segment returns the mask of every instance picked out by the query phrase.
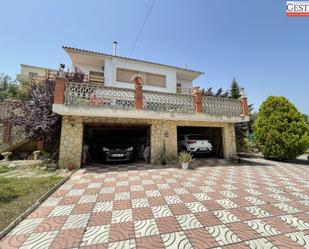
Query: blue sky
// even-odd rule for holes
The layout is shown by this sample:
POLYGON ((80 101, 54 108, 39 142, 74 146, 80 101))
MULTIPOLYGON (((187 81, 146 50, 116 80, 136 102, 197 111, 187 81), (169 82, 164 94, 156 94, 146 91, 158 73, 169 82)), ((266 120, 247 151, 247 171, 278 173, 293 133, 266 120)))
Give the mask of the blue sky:
MULTIPOLYGON (((221 87, 227 90, 234 76, 246 90, 250 102, 257 108, 268 95, 283 95, 290 99, 301 112, 309 114, 309 17, 286 17, 285 12, 285 0, 262 0, 256 1, 234 0, 222 0, 218 1, 202 0, 171 1, 157 0, 156 1, 142 34, 132 54, 133 57, 179 66, 185 65, 206 73, 194 83, 204 88, 212 87, 216 89, 221 87)), ((7 0, 1 2, 0 28, 1 32, 0 43, 0 71, 13 76, 18 72, 21 63, 57 68, 60 62, 70 64, 69 59, 61 47, 63 45, 111 53, 113 40, 118 41, 118 55, 128 56, 132 46, 152 0, 124 0, 104 1, 100 0, 72 1, 7 0)))

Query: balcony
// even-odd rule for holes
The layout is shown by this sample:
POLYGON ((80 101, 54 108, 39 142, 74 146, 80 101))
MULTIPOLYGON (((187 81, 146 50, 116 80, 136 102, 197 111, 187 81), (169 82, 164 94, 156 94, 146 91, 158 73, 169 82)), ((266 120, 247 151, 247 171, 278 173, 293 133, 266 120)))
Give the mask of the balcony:
MULTIPOLYGON (((89 83, 66 82, 63 78, 63 87, 59 88, 64 90, 59 102, 55 101, 54 108, 54 112, 64 115, 95 116, 112 116, 144 118, 176 119, 201 120, 233 122, 241 122, 248 121, 248 115, 244 111, 243 99, 238 100, 232 99, 207 96, 202 96, 201 91, 197 91, 192 94, 170 93, 166 93, 142 90, 141 86, 139 94, 136 89, 129 89, 112 87, 89 83), (138 108, 137 104, 138 100, 141 104, 138 108)), ((56 90, 56 95, 61 93, 56 90)))

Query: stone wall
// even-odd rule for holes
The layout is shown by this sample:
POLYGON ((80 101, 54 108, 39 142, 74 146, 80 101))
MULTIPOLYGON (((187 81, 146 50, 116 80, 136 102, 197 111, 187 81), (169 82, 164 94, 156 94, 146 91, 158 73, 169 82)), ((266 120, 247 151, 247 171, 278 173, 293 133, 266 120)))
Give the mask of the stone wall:
POLYGON ((63 116, 62 119, 61 140, 60 142, 59 165, 62 167, 64 167, 66 163, 74 163, 78 167, 82 166, 81 165, 82 148, 83 142, 83 117, 74 117, 63 116))
POLYGON ((59 164, 63 167, 66 163, 70 162, 75 164, 79 167, 81 166, 81 162, 83 138, 83 127, 85 123, 126 124, 141 124, 150 126, 151 154, 151 163, 160 163, 164 153, 164 147, 165 149, 165 157, 168 162, 176 161, 177 157, 177 126, 217 127, 222 127, 222 132, 224 151, 224 158, 230 158, 236 154, 236 149, 234 125, 233 123, 190 121, 175 121, 167 120, 119 118, 101 117, 73 117, 63 116, 62 124, 59 164))

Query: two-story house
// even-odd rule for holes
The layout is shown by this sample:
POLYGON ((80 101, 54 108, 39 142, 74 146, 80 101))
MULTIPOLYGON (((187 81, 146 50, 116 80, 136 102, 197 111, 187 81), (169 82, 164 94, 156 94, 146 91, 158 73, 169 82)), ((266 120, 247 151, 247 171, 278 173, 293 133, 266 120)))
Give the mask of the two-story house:
POLYGON ((149 147, 151 163, 159 163, 164 157, 167 161, 176 160, 178 151, 177 136, 187 133, 201 133, 207 135, 215 146, 215 150, 218 156, 230 158, 236 155, 236 149, 234 123, 249 121, 248 114, 247 101, 245 96, 238 100, 208 96, 203 95, 198 88, 193 88, 192 81, 198 78, 203 72, 153 62, 119 56, 114 53, 108 54, 68 47, 63 47, 72 61, 73 66, 78 66, 87 76, 83 82, 69 82, 63 77, 56 78, 55 95, 53 107, 54 112, 62 115, 62 125, 59 163, 62 167, 67 163, 73 163, 80 167, 82 163, 83 146, 100 144, 100 139, 107 135, 120 134, 127 134, 126 139, 149 147), (138 74, 141 75, 141 80, 136 78, 132 82, 132 77, 138 74))

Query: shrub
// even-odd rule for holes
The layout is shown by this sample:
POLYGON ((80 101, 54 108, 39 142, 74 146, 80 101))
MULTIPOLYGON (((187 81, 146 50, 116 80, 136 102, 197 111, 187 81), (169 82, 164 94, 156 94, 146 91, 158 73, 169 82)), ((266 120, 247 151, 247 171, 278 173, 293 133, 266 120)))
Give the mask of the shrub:
POLYGON ((256 144, 261 153, 266 157, 269 157, 281 160, 286 160, 295 158, 305 152, 309 144, 309 127, 302 114, 298 111, 296 107, 284 97, 269 96, 262 104, 260 108, 259 113, 253 127, 256 144))
POLYGON ((44 140, 50 150, 57 148, 60 136, 61 122, 61 116, 57 114, 52 111, 52 107, 54 99, 54 92, 55 82, 51 80, 46 80, 46 82, 39 84, 32 84, 28 92, 28 96, 26 100, 22 101, 19 107, 19 111, 15 113, 12 113, 11 121, 12 121, 14 125, 22 127, 26 134, 28 138, 40 140, 44 140))
POLYGON ((186 151, 183 151, 179 153, 179 158, 178 158, 180 163, 188 163, 192 162, 193 159, 191 153, 186 151))

